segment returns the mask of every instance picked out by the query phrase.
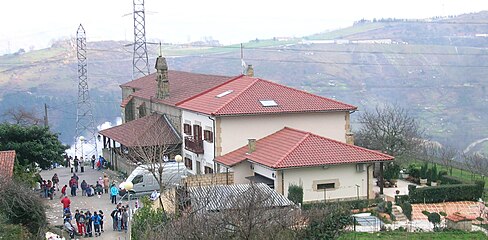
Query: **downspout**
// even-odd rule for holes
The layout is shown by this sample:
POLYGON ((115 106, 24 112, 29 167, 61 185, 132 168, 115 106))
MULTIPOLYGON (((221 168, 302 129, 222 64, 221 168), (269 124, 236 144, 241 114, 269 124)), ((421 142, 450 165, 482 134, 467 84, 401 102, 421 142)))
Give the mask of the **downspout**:
POLYGON ((214 132, 213 137, 213 160, 214 170, 218 169, 216 167, 215 156, 216 158, 216 134, 215 119, 214 119, 210 116, 207 117, 211 120, 212 120, 213 124, 213 128, 214 132))
POLYGON ((369 175, 370 168, 372 165, 373 164, 368 164, 366 171, 367 177, 367 183, 366 181, 367 189, 367 199, 370 199, 370 187, 371 189, 370 182, 370 173, 369 175))
POLYGON ((281 191, 282 190, 281 194, 284 195, 284 170, 281 170, 281 175, 282 187, 281 191))

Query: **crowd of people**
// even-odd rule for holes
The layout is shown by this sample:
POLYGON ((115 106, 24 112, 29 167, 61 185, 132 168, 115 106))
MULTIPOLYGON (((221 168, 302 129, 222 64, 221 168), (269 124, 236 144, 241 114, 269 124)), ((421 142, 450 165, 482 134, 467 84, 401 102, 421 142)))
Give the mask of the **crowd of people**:
POLYGON ((104 232, 104 214, 102 210, 90 212, 89 210, 85 211, 76 209, 75 212, 74 217, 76 224, 76 228, 72 223, 72 219, 73 217, 69 211, 65 211, 64 222, 64 227, 68 232, 71 238, 74 238, 75 235, 80 236, 91 237, 95 236, 96 237, 101 236, 101 233, 104 232))

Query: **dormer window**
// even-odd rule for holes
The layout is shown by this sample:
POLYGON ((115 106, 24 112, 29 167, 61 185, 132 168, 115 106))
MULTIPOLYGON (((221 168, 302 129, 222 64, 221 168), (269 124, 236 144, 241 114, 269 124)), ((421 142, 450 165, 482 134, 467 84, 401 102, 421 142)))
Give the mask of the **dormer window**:
POLYGON ((221 93, 217 95, 216 94, 216 98, 221 98, 233 92, 233 90, 228 90, 226 91, 221 93))
POLYGON ((259 101, 263 107, 274 107, 279 105, 273 100, 259 100, 259 101))

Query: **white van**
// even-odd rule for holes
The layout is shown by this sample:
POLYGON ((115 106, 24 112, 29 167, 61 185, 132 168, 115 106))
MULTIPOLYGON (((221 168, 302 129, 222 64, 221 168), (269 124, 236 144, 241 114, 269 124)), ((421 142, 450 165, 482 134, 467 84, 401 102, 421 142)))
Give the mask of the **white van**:
MULTIPOLYGON (((158 182, 150 170, 152 168, 156 169, 156 174, 158 175, 159 164, 148 164, 144 165, 140 165, 129 175, 125 181, 133 183, 133 188, 132 193, 138 196, 143 195, 149 195, 155 190, 159 191, 160 190, 158 182)), ((180 184, 182 179, 186 177, 189 173, 186 167, 183 163, 179 163, 174 161, 163 162, 163 167, 162 178, 163 182, 169 186, 174 186, 180 184)))

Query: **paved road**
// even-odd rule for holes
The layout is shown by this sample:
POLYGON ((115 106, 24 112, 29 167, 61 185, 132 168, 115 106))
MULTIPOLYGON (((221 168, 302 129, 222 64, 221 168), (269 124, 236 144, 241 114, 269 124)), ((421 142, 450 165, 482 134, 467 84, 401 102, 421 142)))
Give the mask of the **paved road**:
MULTIPOLYGON (((112 222, 110 214, 116 205, 111 204, 108 194, 103 194, 101 198, 81 196, 81 188, 77 192, 77 197, 70 197, 70 189, 68 186, 67 191, 68 196, 71 200, 71 210, 73 215, 77 208, 84 211, 89 210, 92 212, 95 210, 103 210, 105 217, 104 228, 105 232, 100 237, 96 237, 96 239, 104 239, 111 240, 115 239, 119 240, 128 239, 128 235, 124 232, 112 231, 112 222)), ((61 192, 59 191, 55 195, 53 200, 46 200, 51 208, 47 210, 47 217, 51 225, 59 225, 63 224, 62 213, 62 205, 60 202, 60 198, 61 192)), ((72 175, 69 168, 60 167, 55 169, 41 172, 42 179, 51 179, 55 172, 57 173, 60 180, 60 186, 68 185, 68 182, 72 175)), ((78 172, 79 180, 80 184, 82 180, 86 180, 88 184, 95 184, 96 180, 104 174, 104 171, 99 171, 91 169, 91 167, 85 167, 85 173, 78 172)), ((111 183, 114 178, 109 172, 107 172, 111 183)), ((122 181, 118 179, 114 179, 117 181, 117 185, 122 181)), ((85 238, 88 239, 95 239, 95 237, 91 238, 85 238)), ((73 224, 76 224, 73 219, 73 224)), ((81 239, 85 239, 83 236, 81 239)))

